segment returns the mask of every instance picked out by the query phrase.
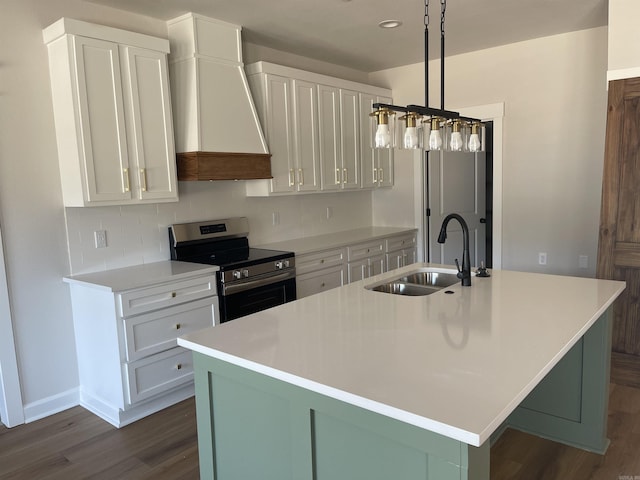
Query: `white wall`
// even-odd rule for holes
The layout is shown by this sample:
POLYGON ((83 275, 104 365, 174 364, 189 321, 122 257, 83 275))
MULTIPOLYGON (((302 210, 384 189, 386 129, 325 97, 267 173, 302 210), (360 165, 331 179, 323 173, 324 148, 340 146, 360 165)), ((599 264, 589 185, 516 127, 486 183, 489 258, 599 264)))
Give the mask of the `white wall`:
POLYGON ((180 203, 135 207, 84 209, 63 209, 49 81, 47 49, 42 40, 42 29, 64 16, 164 37, 168 34, 164 22, 103 7, 80 0, 3 0, 0 18, 0 220, 3 226, 6 265, 23 399, 27 421, 74 404, 77 400, 78 381, 69 293, 61 278, 65 275, 169 258, 166 224, 233 215, 248 215, 254 244, 314 233, 324 233, 371 224, 371 194, 367 192, 310 196, 297 199, 245 199, 243 182, 179 183, 180 203), (106 228, 109 248, 98 250, 93 248, 92 231, 106 228), (280 213, 280 225, 271 227, 271 214, 274 210, 280 213), (333 207, 334 216, 326 221, 326 206, 333 207))
MULTIPOLYGON (((597 250, 606 112, 607 28, 602 27, 528 41, 446 58, 446 107, 451 109, 505 102, 503 153, 503 268, 573 275, 594 276, 597 250), (589 255, 589 269, 578 269, 578 255, 589 255), (548 253, 548 265, 544 267, 538 265, 538 252, 548 253)), ((385 223, 397 218, 406 224, 412 217, 406 210, 411 207, 410 193, 414 186, 413 178, 419 174, 418 161, 408 157, 404 160, 398 154, 396 162, 396 189, 374 194, 374 223, 385 223)), ((399 104, 415 103, 423 104, 423 64, 415 64, 371 74, 372 80, 393 90, 395 102, 399 104)), ((434 82, 429 86, 433 105, 439 103, 438 85, 434 82)), ((435 61, 429 68, 435 80, 439 78, 439 65, 435 61)))
POLYGON ((634 76, 640 76, 640 28, 638 28, 638 21, 640 18, 640 2, 637 0, 609 0, 608 11, 609 36, 608 39, 608 69, 612 71, 630 69, 635 69, 634 76))

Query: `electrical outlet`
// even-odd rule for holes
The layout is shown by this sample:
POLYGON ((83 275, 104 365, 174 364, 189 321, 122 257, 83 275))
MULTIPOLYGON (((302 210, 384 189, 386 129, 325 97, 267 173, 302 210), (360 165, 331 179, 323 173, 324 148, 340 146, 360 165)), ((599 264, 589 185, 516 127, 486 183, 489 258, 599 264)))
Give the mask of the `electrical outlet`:
POLYGON ((539 265, 546 265, 547 263, 547 253, 545 252, 539 252, 539 258, 538 256, 539 265))
POLYGON ((94 232, 95 246, 95 248, 103 248, 107 247, 107 242, 106 231, 104 230, 98 230, 94 232))
POLYGON ((583 268, 584 269, 588 268, 588 256, 586 255, 579 255, 578 260, 578 264, 579 268, 583 268))

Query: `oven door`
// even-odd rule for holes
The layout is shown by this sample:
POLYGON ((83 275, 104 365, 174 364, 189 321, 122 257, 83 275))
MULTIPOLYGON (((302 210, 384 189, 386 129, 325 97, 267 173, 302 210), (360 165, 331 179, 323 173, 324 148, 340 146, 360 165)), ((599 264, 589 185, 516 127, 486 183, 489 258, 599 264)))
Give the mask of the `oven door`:
POLYGON ((296 299, 295 269, 268 276, 230 284, 220 285, 220 311, 221 323, 292 301, 296 299))

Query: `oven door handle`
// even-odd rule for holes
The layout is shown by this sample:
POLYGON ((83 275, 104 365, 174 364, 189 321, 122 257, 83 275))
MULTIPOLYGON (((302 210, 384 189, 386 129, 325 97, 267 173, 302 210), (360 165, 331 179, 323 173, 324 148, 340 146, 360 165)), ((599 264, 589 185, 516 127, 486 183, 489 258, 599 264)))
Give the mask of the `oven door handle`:
POLYGON ((222 295, 230 295, 252 289, 257 288, 279 282, 295 278, 295 269, 292 269, 276 275, 269 275, 269 276, 253 280, 223 285, 223 290, 222 295))

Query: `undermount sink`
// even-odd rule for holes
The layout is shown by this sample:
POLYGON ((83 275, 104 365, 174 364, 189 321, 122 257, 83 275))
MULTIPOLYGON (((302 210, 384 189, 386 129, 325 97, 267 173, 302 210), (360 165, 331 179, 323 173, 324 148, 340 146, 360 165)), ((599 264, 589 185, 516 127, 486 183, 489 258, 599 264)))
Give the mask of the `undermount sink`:
POLYGON ((366 289, 374 291, 400 295, 413 296, 422 296, 431 294, 460 281, 456 273, 439 271, 434 269, 423 268, 380 283, 365 286, 366 289))

